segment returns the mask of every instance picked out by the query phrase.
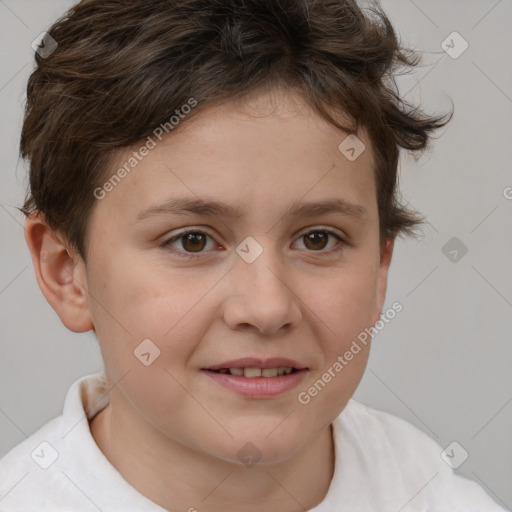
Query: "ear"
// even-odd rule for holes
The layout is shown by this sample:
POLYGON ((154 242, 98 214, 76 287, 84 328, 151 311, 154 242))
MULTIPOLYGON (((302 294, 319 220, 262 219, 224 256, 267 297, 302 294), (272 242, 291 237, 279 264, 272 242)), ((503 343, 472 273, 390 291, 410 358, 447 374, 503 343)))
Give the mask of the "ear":
POLYGON ((73 332, 85 332, 94 328, 89 310, 88 295, 86 291, 86 266, 82 258, 74 251, 70 250, 60 238, 47 224, 43 216, 32 212, 27 218, 25 224, 25 238, 30 251, 38 284, 47 301, 56 312, 65 326, 73 332))
POLYGON ((376 309, 373 321, 374 325, 379 319, 381 314, 385 299, 387 287, 388 270, 391 262, 395 239, 387 239, 381 251, 379 273, 377 283, 377 296, 376 309))

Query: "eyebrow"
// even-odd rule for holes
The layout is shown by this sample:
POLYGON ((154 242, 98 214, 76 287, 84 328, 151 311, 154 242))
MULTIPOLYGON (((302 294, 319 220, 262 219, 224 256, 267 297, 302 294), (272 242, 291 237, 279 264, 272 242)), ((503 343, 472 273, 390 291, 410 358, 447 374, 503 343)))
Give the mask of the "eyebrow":
MULTIPOLYGON (((136 222, 140 222, 154 216, 160 216, 176 214, 183 214, 187 212, 205 216, 220 216, 238 219, 246 215, 247 211, 244 207, 229 205, 229 204, 206 198, 190 197, 178 197, 167 200, 164 204, 152 206, 140 212, 136 218, 136 222)), ((283 218, 295 217, 308 217, 324 215, 336 213, 351 217, 363 221, 367 219, 368 215, 366 208, 359 204, 355 204, 339 198, 330 198, 322 201, 302 202, 298 201, 290 206, 284 213, 283 218)))

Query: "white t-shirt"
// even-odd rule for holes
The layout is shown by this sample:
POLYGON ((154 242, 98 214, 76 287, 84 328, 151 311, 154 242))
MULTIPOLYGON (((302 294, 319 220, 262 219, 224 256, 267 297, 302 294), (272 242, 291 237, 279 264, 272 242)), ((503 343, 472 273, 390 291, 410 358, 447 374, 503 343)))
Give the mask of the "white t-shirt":
MULTIPOLYGON (((333 423, 335 451, 335 471, 326 497, 311 512, 448 512, 505 512, 476 483, 455 474, 452 469, 441 457, 442 448, 419 429, 399 418, 387 413, 373 409, 351 399, 344 410, 333 423)), ((106 381, 102 374, 93 374, 77 380, 68 390, 62 415, 50 421, 0 459, 0 512, 99 512, 163 512, 163 508, 155 504, 132 487, 110 463, 96 444, 91 434, 85 410, 89 420, 108 404, 106 381)), ((198 497, 198 503, 190 505, 199 511, 203 508, 198 497)))

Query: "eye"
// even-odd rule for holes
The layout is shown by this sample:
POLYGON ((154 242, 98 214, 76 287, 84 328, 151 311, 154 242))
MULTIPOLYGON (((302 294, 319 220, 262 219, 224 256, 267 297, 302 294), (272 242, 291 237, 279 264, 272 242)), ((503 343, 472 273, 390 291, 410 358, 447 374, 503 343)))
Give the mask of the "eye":
MULTIPOLYGON (((190 229, 177 234, 161 243, 161 248, 173 247, 172 252, 180 256, 192 258, 198 256, 203 256, 206 251, 202 250, 206 248, 208 239, 212 242, 210 249, 217 246, 210 235, 202 231, 190 229), (174 242, 178 242, 181 248, 174 248, 174 242)), ((341 236, 332 230, 324 229, 316 229, 302 234, 298 240, 304 240, 307 252, 317 252, 321 255, 328 255, 342 250, 345 244, 341 236), (328 244, 329 238, 333 238, 339 242, 327 250, 324 249, 328 244)))
POLYGON ((326 229, 315 229, 305 233, 300 236, 299 241, 304 241, 305 248, 315 252, 321 252, 321 255, 325 255, 342 250, 345 244, 343 239, 334 231, 326 229), (325 251, 325 248, 328 243, 329 238, 333 238, 339 242, 325 251))
POLYGON ((196 230, 187 230, 176 235, 165 241, 161 245, 161 247, 167 247, 172 246, 177 240, 181 246, 181 249, 172 251, 181 256, 188 257, 193 257, 197 252, 200 256, 205 247, 207 238, 213 241, 213 239, 206 233, 196 230))

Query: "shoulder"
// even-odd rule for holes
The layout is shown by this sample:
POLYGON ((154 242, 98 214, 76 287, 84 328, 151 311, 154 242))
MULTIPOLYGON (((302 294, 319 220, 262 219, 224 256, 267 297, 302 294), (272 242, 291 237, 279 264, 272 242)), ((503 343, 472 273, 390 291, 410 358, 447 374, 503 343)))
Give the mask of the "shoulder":
POLYGON ((163 512, 162 508, 153 503, 131 486, 111 464, 98 447, 90 431, 89 422, 98 412, 108 405, 109 400, 107 380, 103 374, 92 374, 79 379, 72 384, 67 393, 62 414, 50 421, 0 459, 0 512, 83 512, 93 510, 102 510, 111 512, 146 511, 163 512))
MULTIPOLYGON (((85 419, 86 411, 91 412, 88 406, 92 397, 91 390, 96 389, 101 390, 102 378, 101 374, 93 374, 79 379, 72 384, 67 393, 63 413, 49 421, 26 439, 14 447, 0 459, 0 508, 1 512, 24 511, 61 510, 60 506, 66 504, 75 504, 77 499, 83 499, 69 477, 72 472, 69 459, 70 447, 76 450, 89 445, 88 424, 85 419)), ((77 511, 83 508, 77 507, 77 511)))
POLYGON ((49 421, 26 439, 14 447, 0 459, 0 505, 2 511, 21 510, 31 511, 40 510, 40 494, 52 481, 55 474, 50 468, 59 457, 59 451, 62 415, 49 421))
POLYGON ((390 496, 390 487, 396 489, 397 500, 408 498, 410 510, 441 512, 445 510, 465 512, 501 512, 505 510, 496 504, 488 494, 475 482, 456 474, 453 469, 442 457, 443 449, 434 439, 412 424, 390 413, 369 407, 358 401, 351 399, 344 410, 333 423, 334 432, 338 443, 343 446, 343 450, 353 451, 352 456, 359 459, 361 470, 366 473, 381 496, 390 496))

